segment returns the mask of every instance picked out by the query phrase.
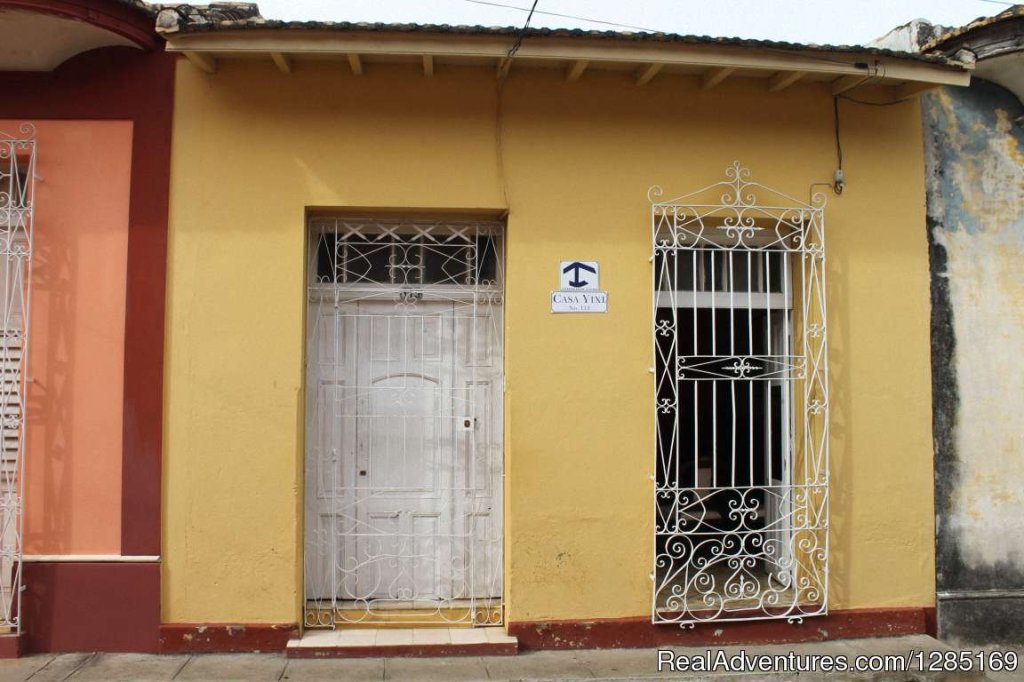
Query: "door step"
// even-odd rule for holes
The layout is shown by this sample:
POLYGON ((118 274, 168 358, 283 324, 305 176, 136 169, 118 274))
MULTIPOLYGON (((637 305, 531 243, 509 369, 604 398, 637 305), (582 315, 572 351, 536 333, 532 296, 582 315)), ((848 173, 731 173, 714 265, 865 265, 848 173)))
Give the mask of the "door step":
POLYGON ((318 607, 315 601, 306 602, 306 621, 328 625, 333 621, 336 628, 341 629, 416 628, 472 628, 503 622, 501 603, 495 606, 489 603, 498 599, 477 599, 473 600, 452 600, 450 606, 443 606, 436 602, 402 602, 398 600, 382 600, 371 607, 354 605, 350 602, 339 602, 337 606, 318 607))
POLYGON ((287 658, 398 657, 498 656, 514 655, 518 653, 518 641, 516 637, 509 636, 502 627, 468 628, 349 628, 334 630, 309 630, 302 637, 288 642, 286 652, 287 658))

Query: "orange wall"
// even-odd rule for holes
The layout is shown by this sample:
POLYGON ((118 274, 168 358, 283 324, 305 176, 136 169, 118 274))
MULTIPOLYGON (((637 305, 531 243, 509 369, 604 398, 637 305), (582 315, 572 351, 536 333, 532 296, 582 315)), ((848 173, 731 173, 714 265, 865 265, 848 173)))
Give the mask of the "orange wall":
MULTIPOLYGON (((29 368, 25 540, 25 554, 120 554, 122 415, 125 303, 132 123, 123 121, 35 121, 38 140, 29 368)), ((12 129, 12 122, 0 122, 0 127, 12 129)))

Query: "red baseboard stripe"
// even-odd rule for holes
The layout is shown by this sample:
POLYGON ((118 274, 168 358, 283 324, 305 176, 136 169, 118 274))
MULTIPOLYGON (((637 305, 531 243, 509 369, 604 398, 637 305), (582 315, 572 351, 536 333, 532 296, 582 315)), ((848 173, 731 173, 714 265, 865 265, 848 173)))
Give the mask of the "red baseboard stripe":
POLYGON ((196 653, 277 652, 284 651, 289 640, 298 637, 299 628, 295 622, 283 624, 161 624, 160 629, 160 653, 196 653))
POLYGON ((353 647, 326 647, 318 648, 308 647, 298 648, 294 647, 286 649, 287 658, 325 658, 426 657, 496 656, 511 656, 519 653, 515 643, 482 643, 480 644, 459 644, 375 646, 353 647))
MULTIPOLYGON (((809 618, 800 623, 790 623, 783 620, 704 624, 688 629, 672 625, 653 625, 647 617, 566 621, 511 622, 507 632, 519 639, 518 650, 632 648, 666 646, 715 646, 741 644, 777 644, 866 637, 897 636, 927 633, 929 609, 924 607, 838 610, 826 616, 809 618)), ((481 651, 480 647, 443 646, 401 647, 329 648, 286 649, 288 640, 298 637, 298 624, 165 624, 160 627, 160 649, 161 653, 206 652, 286 652, 292 658, 493 655, 513 655, 518 652, 514 646, 498 644, 493 650, 481 651)))
POLYGON ((716 622, 696 626, 692 629, 666 624, 653 625, 648 618, 599 619, 587 621, 557 621, 511 622, 508 628, 509 634, 518 638, 520 649, 590 649, 656 647, 664 645, 693 646, 789 643, 863 637, 896 636, 925 633, 927 629, 927 608, 907 608, 871 609, 838 611, 825 616, 808 618, 800 623, 790 623, 784 620, 724 623, 716 622))

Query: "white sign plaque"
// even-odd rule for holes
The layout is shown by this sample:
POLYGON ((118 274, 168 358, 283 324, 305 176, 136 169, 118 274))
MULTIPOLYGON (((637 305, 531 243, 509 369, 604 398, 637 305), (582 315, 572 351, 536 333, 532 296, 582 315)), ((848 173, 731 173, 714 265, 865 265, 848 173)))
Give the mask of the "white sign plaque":
POLYGON ((551 312, 556 313, 607 313, 608 305, 608 293, 601 291, 566 291, 562 290, 551 292, 551 312))

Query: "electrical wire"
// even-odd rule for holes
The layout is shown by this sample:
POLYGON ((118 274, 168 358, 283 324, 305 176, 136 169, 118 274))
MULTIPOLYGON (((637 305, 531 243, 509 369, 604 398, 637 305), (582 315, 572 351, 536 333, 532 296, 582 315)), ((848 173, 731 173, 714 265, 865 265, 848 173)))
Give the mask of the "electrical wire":
POLYGON ((505 169, 504 146, 504 123, 503 100, 505 79, 499 78, 496 81, 495 106, 495 158, 499 185, 504 203, 506 214, 511 208, 507 177, 505 169))
MULTIPOLYGON (((540 15, 571 19, 609 26, 658 34, 666 34, 664 30, 626 24, 603 20, 577 15, 559 13, 543 10, 535 10, 536 4, 535 2, 532 10, 525 7, 487 0, 462 0, 470 3, 487 6, 510 9, 540 15)), ((808 54, 804 53, 802 58, 818 62, 848 66, 850 62, 846 60, 830 58, 819 55, 808 54)), ((782 54, 791 55, 793 51, 779 48, 765 47, 765 51, 782 54)), ((865 70, 869 69, 870 65, 864 64, 865 70)), ((748 39, 751 40, 760 41, 763 39, 748 39)))
POLYGON ((534 0, 525 22, 521 29, 517 31, 517 38, 507 54, 507 59, 511 60, 519 50, 523 41, 525 34, 529 27, 532 18, 539 0, 534 0))
MULTIPOLYGON (((618 23, 610 21, 575 15, 565 14, 548 11, 538 10, 535 14, 577 20, 595 24, 656 33, 663 32, 655 29, 618 23)), ((516 10, 524 12, 532 11, 524 7, 503 3, 486 0, 464 0, 462 1, 475 4, 516 10)))
MULTIPOLYGON (((496 160, 499 183, 507 212, 511 209, 507 177, 505 171, 504 148, 504 126, 503 105, 505 78, 496 78, 495 125, 496 160)), ((524 37, 537 6, 539 0, 534 0, 522 28, 518 30, 516 39, 506 55, 506 61, 511 61, 520 48, 524 37)))
POLYGON ((843 170, 843 140, 840 139, 839 132, 839 95, 835 95, 833 98, 833 117, 834 127, 836 131, 836 158, 839 163, 839 169, 841 173, 843 170))
POLYGON ((899 105, 911 101, 910 99, 899 100, 890 102, 874 102, 855 98, 844 94, 841 94, 836 97, 855 103, 868 106, 885 107, 899 105))
MULTIPOLYGON (((841 141, 840 126, 840 110, 839 103, 841 99, 861 105, 879 107, 884 107, 900 105, 912 100, 908 99, 900 100, 889 102, 873 102, 856 98, 843 94, 839 94, 833 96, 834 118, 834 135, 837 159, 837 170, 839 177, 842 177, 843 167, 843 150, 841 141)), ((844 182, 838 179, 832 185, 836 194, 841 194, 844 182)))

